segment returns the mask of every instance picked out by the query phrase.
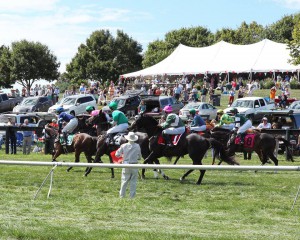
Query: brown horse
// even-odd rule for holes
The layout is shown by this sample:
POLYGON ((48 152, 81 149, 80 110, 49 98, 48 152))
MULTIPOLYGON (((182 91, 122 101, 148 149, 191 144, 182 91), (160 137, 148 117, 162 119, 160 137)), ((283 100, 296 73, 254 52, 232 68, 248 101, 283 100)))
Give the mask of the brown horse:
MULTIPOLYGON (((59 138, 56 138, 54 145, 55 150, 52 156, 52 161, 56 161, 56 160, 61 154, 75 152, 75 163, 81 162, 80 161, 80 155, 83 151, 85 155, 88 163, 92 163, 93 162, 93 158, 91 157, 96 154, 96 150, 97 142, 98 138, 96 137, 91 136, 85 133, 80 133, 75 135, 74 136, 71 145, 63 146, 61 144, 59 138)), ((92 169, 91 167, 87 167, 85 171, 85 176, 86 176, 90 173, 92 169)), ((73 167, 69 167, 66 171, 70 171, 73 167)))
MULTIPOLYGON (((274 137, 273 135, 265 133, 260 133, 262 132, 253 130, 252 134, 254 134, 253 138, 249 138, 249 145, 242 145, 234 143, 237 135, 229 130, 219 128, 212 131, 211 137, 216 139, 220 139, 224 145, 227 144, 228 150, 227 150, 229 155, 232 156, 237 152, 252 152, 252 151, 256 152, 262 164, 263 165, 267 163, 269 158, 274 162, 275 166, 278 166, 278 159, 275 157, 274 152, 276 145, 276 139, 282 141, 286 147, 290 159, 293 159, 292 155, 289 150, 289 145, 290 145, 288 141, 282 138, 278 137, 274 137), (251 141, 255 141, 252 144, 251 141)), ((215 155, 213 158, 213 165, 215 161, 215 155)))
POLYGON ((101 135, 104 131, 106 131, 110 128, 110 124, 106 117, 106 114, 101 109, 98 114, 94 116, 92 116, 85 121, 86 125, 90 126, 96 126, 96 130, 97 136, 101 135))

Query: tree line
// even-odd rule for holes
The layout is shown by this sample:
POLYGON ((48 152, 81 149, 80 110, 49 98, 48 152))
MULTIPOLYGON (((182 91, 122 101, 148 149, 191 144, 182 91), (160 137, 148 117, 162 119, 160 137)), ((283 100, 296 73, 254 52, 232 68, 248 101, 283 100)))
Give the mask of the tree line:
POLYGON ((120 74, 136 71, 153 65, 161 61, 171 54, 178 45, 182 44, 193 47, 202 47, 209 46, 222 40, 234 44, 250 44, 258 42, 266 38, 279 43, 287 43, 291 57, 290 62, 295 65, 300 64, 300 13, 298 14, 288 15, 284 16, 279 20, 272 24, 263 26, 254 21, 249 24, 242 22, 240 26, 235 29, 229 28, 223 28, 213 33, 207 28, 202 26, 178 29, 167 32, 162 40, 155 40, 149 43, 144 54, 141 44, 119 29, 115 37, 107 30, 98 30, 93 32, 87 39, 85 43, 80 44, 76 54, 66 66, 66 71, 60 75, 59 70, 60 64, 52 51, 45 45, 38 42, 32 42, 25 40, 14 42, 9 47, 2 45, 0 48, 0 87, 6 88, 17 82, 29 90, 35 82, 41 79, 50 81, 59 80, 59 84, 65 84, 78 86, 83 82, 87 82, 88 80, 99 81, 103 84, 112 80, 117 80, 120 74))

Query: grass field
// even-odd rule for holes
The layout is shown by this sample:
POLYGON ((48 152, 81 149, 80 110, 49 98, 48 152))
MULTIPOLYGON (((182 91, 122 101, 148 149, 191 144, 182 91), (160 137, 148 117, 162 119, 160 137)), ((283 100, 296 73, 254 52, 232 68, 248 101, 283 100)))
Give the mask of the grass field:
MULTIPOLYGON (((182 183, 178 180, 185 170, 165 170, 171 180, 154 179, 153 174, 149 169, 146 173, 146 180, 139 180, 136 199, 119 199, 118 194, 120 183, 120 169, 116 169, 116 178, 110 179, 110 169, 94 169, 88 177, 83 177, 84 168, 75 168, 71 172, 67 172, 65 167, 57 167, 54 172, 54 180, 51 196, 47 199, 49 184, 48 180, 35 200, 32 199, 51 168, 47 167, 12 166, 0 165, 0 239, 156 239, 300 239, 299 233, 300 215, 300 196, 293 211, 290 211, 300 183, 299 172, 261 172, 255 173, 251 171, 207 171, 201 186, 194 185, 200 173, 196 170, 182 183)), ((51 161, 51 157, 40 153, 23 156, 20 150, 14 156, 6 154, 0 149, 0 159, 5 160, 36 161, 51 161)), ((260 165, 260 161, 254 153, 252 160, 243 160, 241 154, 237 154, 238 161, 243 165, 260 165)), ((300 166, 300 157, 295 157, 295 162, 286 162, 283 155, 279 155, 279 165, 287 165, 300 166)), ((73 153, 59 157, 60 161, 74 161, 73 153)), ((179 161, 179 164, 191 164, 191 160, 187 157, 179 161)), ((203 160, 203 164, 211 164, 210 152, 207 158, 203 160)), ((161 163, 169 164, 163 157, 161 163)), ((82 162, 87 162, 83 155, 82 162)), ((104 158, 104 162, 108 163, 108 159, 104 158)), ((223 101, 222 106, 226 105, 223 101)))

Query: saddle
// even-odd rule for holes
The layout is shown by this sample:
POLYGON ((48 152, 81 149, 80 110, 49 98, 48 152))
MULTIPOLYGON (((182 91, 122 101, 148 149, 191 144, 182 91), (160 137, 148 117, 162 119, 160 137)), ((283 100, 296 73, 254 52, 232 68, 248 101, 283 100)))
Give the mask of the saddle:
MULTIPOLYGON (((67 137, 67 141, 66 145, 69 146, 72 144, 73 139, 75 135, 76 134, 69 134, 67 137)), ((65 144, 65 140, 62 133, 61 135, 60 133, 59 137, 59 141, 61 144, 65 144)))
POLYGON ((109 145, 118 146, 122 144, 120 144, 121 142, 121 138, 124 137, 125 134, 126 136, 127 132, 119 132, 121 133, 116 133, 116 134, 109 138, 108 136, 107 141, 107 142, 109 145))

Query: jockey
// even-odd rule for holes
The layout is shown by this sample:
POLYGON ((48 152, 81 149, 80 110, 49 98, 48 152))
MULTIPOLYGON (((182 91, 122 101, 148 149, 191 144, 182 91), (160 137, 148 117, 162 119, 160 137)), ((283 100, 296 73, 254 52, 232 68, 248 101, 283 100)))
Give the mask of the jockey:
POLYGON ((115 125, 107 131, 107 141, 113 140, 113 135, 120 132, 125 132, 127 129, 129 125, 128 124, 128 120, 124 113, 118 110, 116 110, 117 108, 117 104, 116 102, 112 102, 109 104, 109 108, 113 111, 112 114, 112 118, 115 125))
POLYGON ((85 109, 88 114, 91 115, 91 112, 95 110, 95 108, 94 107, 89 105, 90 106, 85 107, 87 108, 85 109))
POLYGON ((192 108, 192 109, 189 110, 190 113, 193 118, 193 120, 190 126, 190 130, 193 131, 198 132, 207 130, 206 129, 206 124, 205 122, 200 115, 196 114, 196 110, 192 108))
POLYGON ((237 109, 235 108, 231 108, 229 111, 231 115, 235 118, 235 130, 237 130, 237 135, 240 136, 241 139, 240 144, 244 144, 244 138, 246 134, 246 131, 250 128, 252 128, 252 122, 247 118, 242 115, 239 114, 237 109))
POLYGON ((185 132, 185 126, 184 124, 177 114, 172 113, 172 106, 170 105, 166 106, 163 109, 166 114, 168 114, 166 120, 162 125, 162 127, 164 130, 162 131, 162 135, 166 142, 168 146, 172 146, 173 145, 169 135, 173 135, 182 134, 185 132))
POLYGON ((218 110, 217 113, 219 117, 220 121, 219 122, 216 126, 217 127, 219 127, 230 130, 233 130, 235 126, 234 122, 235 122, 234 118, 230 116, 229 115, 224 113, 223 110, 218 110))
POLYGON ((78 119, 74 116, 70 114, 66 113, 63 107, 58 107, 56 110, 56 112, 58 115, 59 130, 63 133, 63 137, 65 142, 65 146, 67 143, 67 134, 69 134, 73 132, 78 125, 78 119), (67 123, 67 125, 62 128, 64 129, 61 130, 63 121, 67 123))

